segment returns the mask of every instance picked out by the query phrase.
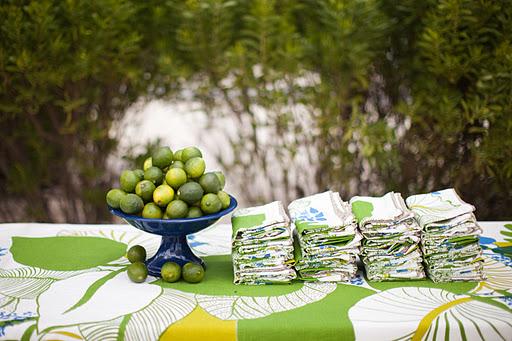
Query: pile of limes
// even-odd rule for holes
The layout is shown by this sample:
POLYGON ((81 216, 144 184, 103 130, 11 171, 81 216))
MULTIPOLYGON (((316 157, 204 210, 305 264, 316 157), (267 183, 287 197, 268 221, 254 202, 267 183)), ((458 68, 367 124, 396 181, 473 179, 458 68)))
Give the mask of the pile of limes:
POLYGON ((216 213, 230 206, 230 196, 222 190, 225 184, 225 178, 222 172, 205 172, 206 166, 200 150, 195 147, 188 147, 177 151, 173 153, 169 147, 160 147, 148 158, 144 161, 143 169, 124 170, 119 178, 120 188, 110 189, 106 196, 106 201, 111 208, 121 209, 124 213, 132 215, 140 215, 144 218, 163 219, 194 218, 216 213))
MULTIPOLYGON (((164 263, 161 269, 161 276, 164 281, 172 283, 177 281, 182 278, 189 283, 200 283, 204 277, 204 268, 199 264, 191 262, 186 263, 182 268, 177 263, 169 262, 164 263)), ((145 262, 147 254, 145 248, 139 245, 135 245, 128 250, 127 257, 131 263, 127 268, 128 277, 134 282, 141 283, 145 281, 148 275, 148 271, 145 262)))

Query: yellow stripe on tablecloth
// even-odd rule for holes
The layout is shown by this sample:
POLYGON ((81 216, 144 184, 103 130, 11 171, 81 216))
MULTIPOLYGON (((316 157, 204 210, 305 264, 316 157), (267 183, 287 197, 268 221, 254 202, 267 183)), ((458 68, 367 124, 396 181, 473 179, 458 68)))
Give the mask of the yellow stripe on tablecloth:
POLYGON ((411 340, 414 341, 420 341, 426 333, 434 320, 437 317, 443 312, 451 308, 456 305, 467 302, 472 300, 472 297, 464 297, 466 298, 461 298, 444 304, 434 309, 424 316, 420 322, 411 340))
POLYGON ((65 331, 58 331, 54 332, 51 332, 55 334, 60 334, 66 336, 76 339, 80 340, 84 340, 83 339, 81 336, 71 332, 65 331))
POLYGON ((495 242, 494 244, 499 247, 505 247, 512 246, 512 243, 510 242, 495 242))
POLYGON ((168 327, 165 332, 161 335, 160 340, 163 341, 177 341, 181 340, 188 341, 202 341, 206 340, 213 341, 236 341, 237 337, 237 325, 235 320, 221 320, 209 314, 200 307, 198 305, 189 315, 168 327))
MULTIPOLYGON (((83 340, 83 338, 79 335, 71 332, 65 331, 53 331, 49 333, 50 335, 55 334, 66 336, 69 338, 77 339, 79 340, 83 340)), ((49 339, 46 341, 61 341, 63 340, 57 339, 49 339)))

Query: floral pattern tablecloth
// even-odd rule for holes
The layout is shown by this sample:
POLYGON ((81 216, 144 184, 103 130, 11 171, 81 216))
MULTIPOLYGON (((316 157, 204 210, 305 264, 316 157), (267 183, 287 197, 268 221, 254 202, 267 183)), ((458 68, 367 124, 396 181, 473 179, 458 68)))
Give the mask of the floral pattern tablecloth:
POLYGON ((481 241, 484 250, 487 279, 482 282, 436 284, 428 280, 421 281, 369 283, 361 272, 352 282, 344 284, 296 282, 290 285, 237 286, 232 283, 233 275, 229 253, 231 229, 230 225, 217 225, 189 238, 189 243, 197 254, 203 257, 207 265, 205 280, 199 284, 165 283, 150 276, 143 285, 129 282, 125 269, 128 262, 125 256, 126 248, 140 243, 152 256, 159 244, 159 238, 125 225, 0 224, 0 339, 21 340, 311 340, 433 340, 437 339, 470 340, 512 340, 512 222, 481 222, 484 232, 481 241))

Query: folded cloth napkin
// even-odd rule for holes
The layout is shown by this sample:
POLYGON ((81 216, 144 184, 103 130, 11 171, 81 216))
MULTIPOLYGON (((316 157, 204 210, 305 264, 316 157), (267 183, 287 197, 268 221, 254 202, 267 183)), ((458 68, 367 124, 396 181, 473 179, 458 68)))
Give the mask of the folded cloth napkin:
POLYGON ((359 223, 360 230, 370 230, 373 228, 379 229, 381 227, 392 227, 409 226, 416 229, 417 227, 414 221, 414 214, 407 207, 400 193, 390 192, 381 197, 356 196, 351 199, 350 202, 353 211, 359 223))
POLYGON ((270 284, 288 284, 297 277, 294 269, 284 265, 279 267, 263 267, 258 269, 240 270, 236 269, 234 270, 235 284, 261 285, 270 284))
POLYGON ((475 211, 475 207, 463 201, 452 187, 444 190, 423 194, 409 196, 406 200, 407 205, 414 213, 419 224, 423 229, 428 224, 437 222, 448 221, 454 218, 468 214, 470 214, 475 211))
POLYGON ((355 277, 357 270, 357 257, 361 240, 361 236, 357 230, 356 221, 348 203, 342 201, 338 193, 328 191, 293 201, 288 207, 292 221, 296 227, 295 250, 296 269, 301 279, 308 281, 348 281, 355 277))
POLYGON ((266 205, 255 207, 240 209, 235 212, 232 217, 232 256, 234 271, 234 284, 250 284, 255 285, 259 284, 288 283, 297 277, 293 266, 294 262, 293 231, 288 217, 281 202, 276 201, 266 205))
POLYGON ((368 279, 372 281, 416 279, 424 278, 425 274, 423 269, 421 252, 418 246, 421 240, 420 235, 421 228, 414 219, 414 213, 408 209, 400 193, 390 192, 381 197, 371 197, 355 196, 350 201, 351 207, 358 221, 363 238, 361 254, 368 279))
POLYGON ((251 244, 259 244, 270 240, 289 239, 291 233, 290 226, 290 220, 287 215, 281 202, 277 201, 261 206, 239 209, 232 215, 232 238, 234 243, 242 241, 244 245, 251 244))
POLYGON ((422 226, 421 245, 429 277, 435 282, 452 281, 478 281, 484 279, 482 251, 479 242, 479 236, 483 230, 478 226, 474 213, 475 207, 463 201, 453 188, 430 193, 414 195, 407 198, 406 203, 414 213, 418 222, 422 226))

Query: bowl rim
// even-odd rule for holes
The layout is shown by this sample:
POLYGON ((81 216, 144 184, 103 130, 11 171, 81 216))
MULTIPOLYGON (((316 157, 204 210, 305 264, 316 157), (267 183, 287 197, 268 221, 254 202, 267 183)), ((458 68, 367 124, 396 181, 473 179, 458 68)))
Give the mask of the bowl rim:
POLYGON ((108 208, 111 213, 124 219, 148 222, 156 222, 169 224, 180 223, 187 223, 205 221, 214 219, 218 219, 227 214, 231 212, 237 207, 238 203, 236 199, 231 195, 229 195, 231 200, 230 199, 230 204, 227 208, 216 213, 195 218, 164 219, 149 218, 145 218, 133 215, 126 214, 120 210, 107 205, 108 208))

